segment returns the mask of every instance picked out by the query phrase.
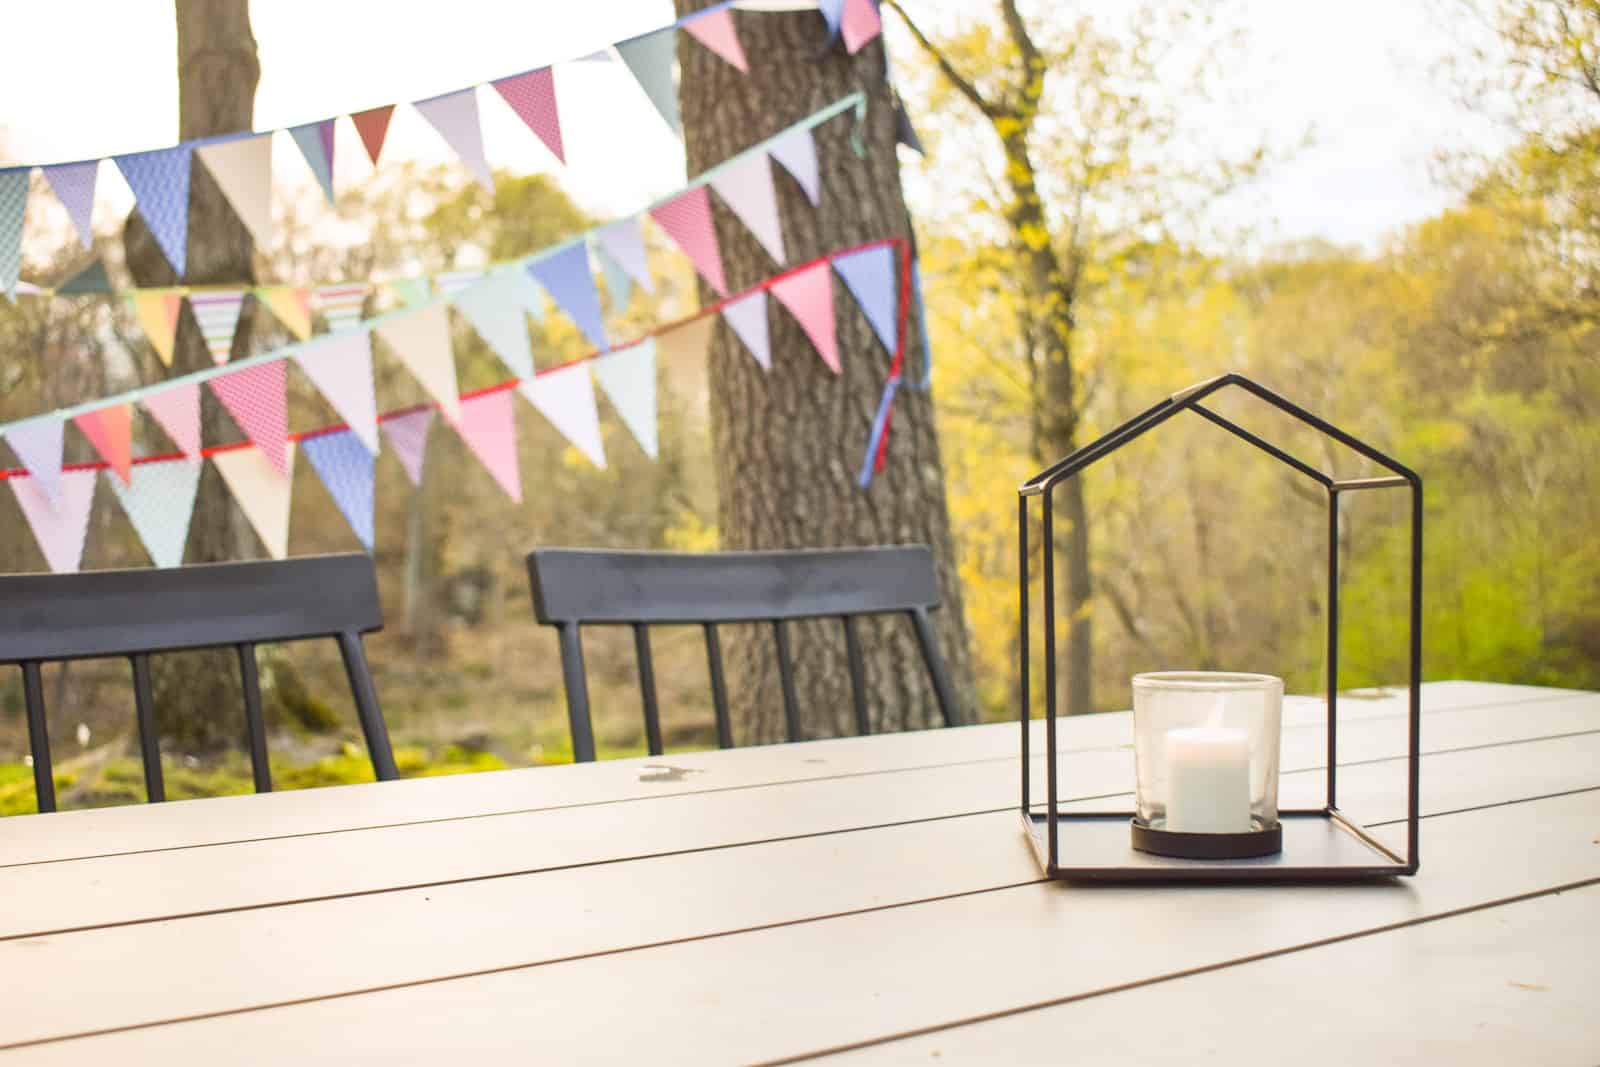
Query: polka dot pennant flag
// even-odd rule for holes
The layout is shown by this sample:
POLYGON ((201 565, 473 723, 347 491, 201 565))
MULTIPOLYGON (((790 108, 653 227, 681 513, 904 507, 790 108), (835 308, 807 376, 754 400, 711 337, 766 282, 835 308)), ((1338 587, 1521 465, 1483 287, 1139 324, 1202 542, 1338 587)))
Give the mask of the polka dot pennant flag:
POLYGON ((434 408, 426 407, 417 410, 384 418, 380 424, 392 450, 399 460, 413 486, 421 486, 429 430, 434 418, 434 408))
POLYGON ((29 185, 29 171, 26 167, 0 172, 0 290, 9 299, 14 299, 20 275, 21 261, 21 244, 29 185))
POLYGON ((842 371, 836 338, 831 273, 827 262, 823 261, 802 269, 773 284, 770 288, 772 295, 789 310, 812 342, 823 361, 837 374, 842 371))
POLYGON ((559 161, 565 163, 564 151, 555 92, 553 70, 548 67, 511 77, 494 81, 493 86, 517 114, 536 134, 559 161))
POLYGON ((358 538, 369 552, 374 548, 374 456, 365 444, 350 431, 345 430, 308 437, 301 440, 300 447, 358 538))
POLYGON ((100 160, 91 160, 43 167, 42 171, 53 192, 68 212, 84 248, 91 248, 93 241, 92 212, 100 160))
POLYGON ((650 214, 718 294, 728 295, 720 252, 715 235, 708 193, 704 186, 698 186, 651 210, 650 214))
POLYGON ((60 479, 59 493, 53 497, 45 493, 36 477, 7 479, 50 569, 57 573, 77 572, 80 567, 97 476, 95 469, 64 471, 60 479))
POLYGON ((202 469, 201 464, 181 461, 141 462, 133 466, 131 476, 126 484, 108 471, 106 479, 156 567, 170 568, 181 565, 202 469))
POLYGON ((192 463, 199 464, 202 460, 199 394, 199 385, 195 383, 180 383, 142 397, 141 404, 192 463))
POLYGON ((180 145, 175 147, 112 157, 134 194, 138 210, 175 272, 181 277, 186 269, 189 193, 192 157, 192 146, 180 145))
POLYGON ((287 443, 286 372, 284 360, 272 360, 251 366, 211 379, 208 384, 243 432, 259 449, 272 469, 286 480, 290 469, 290 454, 287 443))

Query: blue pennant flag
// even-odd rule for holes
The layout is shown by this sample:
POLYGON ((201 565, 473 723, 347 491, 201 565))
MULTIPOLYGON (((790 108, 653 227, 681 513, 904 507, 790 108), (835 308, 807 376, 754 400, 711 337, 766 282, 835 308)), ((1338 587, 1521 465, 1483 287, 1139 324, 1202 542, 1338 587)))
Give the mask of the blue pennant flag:
POLYGON ((676 48, 676 27, 668 27, 618 43, 616 47, 623 60, 652 103, 675 134, 681 137, 682 132, 677 93, 673 72, 676 48))
POLYGON ((605 350, 610 346, 604 328, 598 294, 589 266, 586 245, 579 241, 528 265, 528 271, 598 349, 605 350))
POLYGON ((299 447, 306 455, 354 532, 370 553, 374 548, 374 456, 353 431, 345 430, 301 439, 299 447))
POLYGON ((893 247, 879 246, 837 257, 832 264, 861 308, 879 339, 889 353, 896 352, 898 316, 898 291, 893 247))
POLYGON ((141 152, 114 157, 117 165, 135 196, 137 207, 167 259, 180 277, 185 273, 192 146, 180 145, 173 148, 141 152))
POLYGON ((455 306, 469 321, 477 332, 519 379, 531 379, 535 373, 525 314, 523 286, 529 283, 527 276, 514 270, 493 273, 460 291, 454 298, 455 306))

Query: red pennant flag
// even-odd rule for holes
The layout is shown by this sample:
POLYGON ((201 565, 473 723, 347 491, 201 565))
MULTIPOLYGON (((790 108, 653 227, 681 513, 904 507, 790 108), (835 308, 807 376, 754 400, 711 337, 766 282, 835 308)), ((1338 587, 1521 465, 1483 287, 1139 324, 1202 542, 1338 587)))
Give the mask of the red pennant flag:
POLYGON ((726 296, 728 292, 719 248, 714 230, 708 193, 704 186, 698 186, 651 210, 650 214, 674 242, 688 257, 699 272, 718 294, 726 296))
POLYGON ((125 485, 129 484, 131 476, 131 405, 120 404, 96 410, 74 417, 76 424, 125 485))
POLYGON ((494 87, 517 114, 540 138, 560 162, 565 163, 563 146, 552 69, 548 67, 492 82, 494 87))
POLYGON ((290 457, 287 450, 286 373, 284 360, 273 360, 211 379, 209 383, 213 392, 228 410, 248 438, 257 445, 273 469, 286 478, 290 471, 290 457))
POLYGON ((395 105, 391 104, 350 115, 372 162, 375 166, 383 145, 395 105))
POLYGON ((815 346, 820 357, 837 375, 842 370, 836 341, 831 272, 825 260, 788 276, 772 284, 769 290, 791 313, 815 346))

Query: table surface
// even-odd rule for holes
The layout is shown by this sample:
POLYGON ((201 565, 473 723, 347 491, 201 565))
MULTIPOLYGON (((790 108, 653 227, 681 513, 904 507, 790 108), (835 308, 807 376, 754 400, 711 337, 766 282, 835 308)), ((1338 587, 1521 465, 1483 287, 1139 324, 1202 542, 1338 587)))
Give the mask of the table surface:
MULTIPOLYGON (((1018 727, 1009 724, 0 820, 0 953, 8 980, 0 1001, 0 1050, 20 1064, 444 1062, 451 1055, 489 1062, 740 1063, 810 1060, 924 1063, 1188 1063, 1198 1060, 1314 1063, 1600 1063, 1600 939, 1600 693, 1442 681, 1424 686, 1421 870, 1417 878, 1342 885, 1075 886, 1043 881, 1017 821, 1018 727)), ((1340 806, 1386 840, 1403 830, 1406 734, 1401 693, 1340 700, 1340 806)), ((1122 713, 1061 721, 1062 797, 1113 798, 1132 787, 1131 719, 1122 713)), ((1322 701, 1293 697, 1285 703, 1283 803, 1314 802, 1322 780, 1322 701)))

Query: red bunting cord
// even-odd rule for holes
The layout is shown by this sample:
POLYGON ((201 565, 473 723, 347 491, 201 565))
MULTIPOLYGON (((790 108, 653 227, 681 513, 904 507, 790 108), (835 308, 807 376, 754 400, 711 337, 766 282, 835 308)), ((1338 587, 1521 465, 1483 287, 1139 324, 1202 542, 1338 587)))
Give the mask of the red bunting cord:
MULTIPOLYGON (((757 291, 764 291, 790 277, 843 256, 882 247, 894 247, 899 254, 901 269, 896 346, 889 374, 891 388, 899 382, 906 339, 906 321, 909 289, 910 245, 906 238, 895 237, 876 240, 837 250, 788 269, 686 316, 665 324, 622 345, 599 351, 536 372, 536 378, 597 359, 612 352, 625 350, 711 314, 718 313, 731 304, 757 291)), ((288 435, 286 439, 297 442, 349 430, 348 424, 341 423, 288 435)), ((466 401, 517 387, 524 380, 511 378, 494 385, 460 395, 460 399, 466 401)), ((380 414, 377 421, 381 422, 440 407, 437 403, 423 403, 380 414)), ((246 440, 203 448, 200 453, 206 457, 254 446, 254 441, 246 440)), ((132 459, 134 465, 184 460, 188 458, 182 451, 132 459)), ((62 465, 62 472, 110 470, 104 461, 62 465)), ((0 481, 29 475, 24 468, 0 470, 0 481)), ((877 468, 881 469, 887 438, 886 419, 877 452, 877 468)))

